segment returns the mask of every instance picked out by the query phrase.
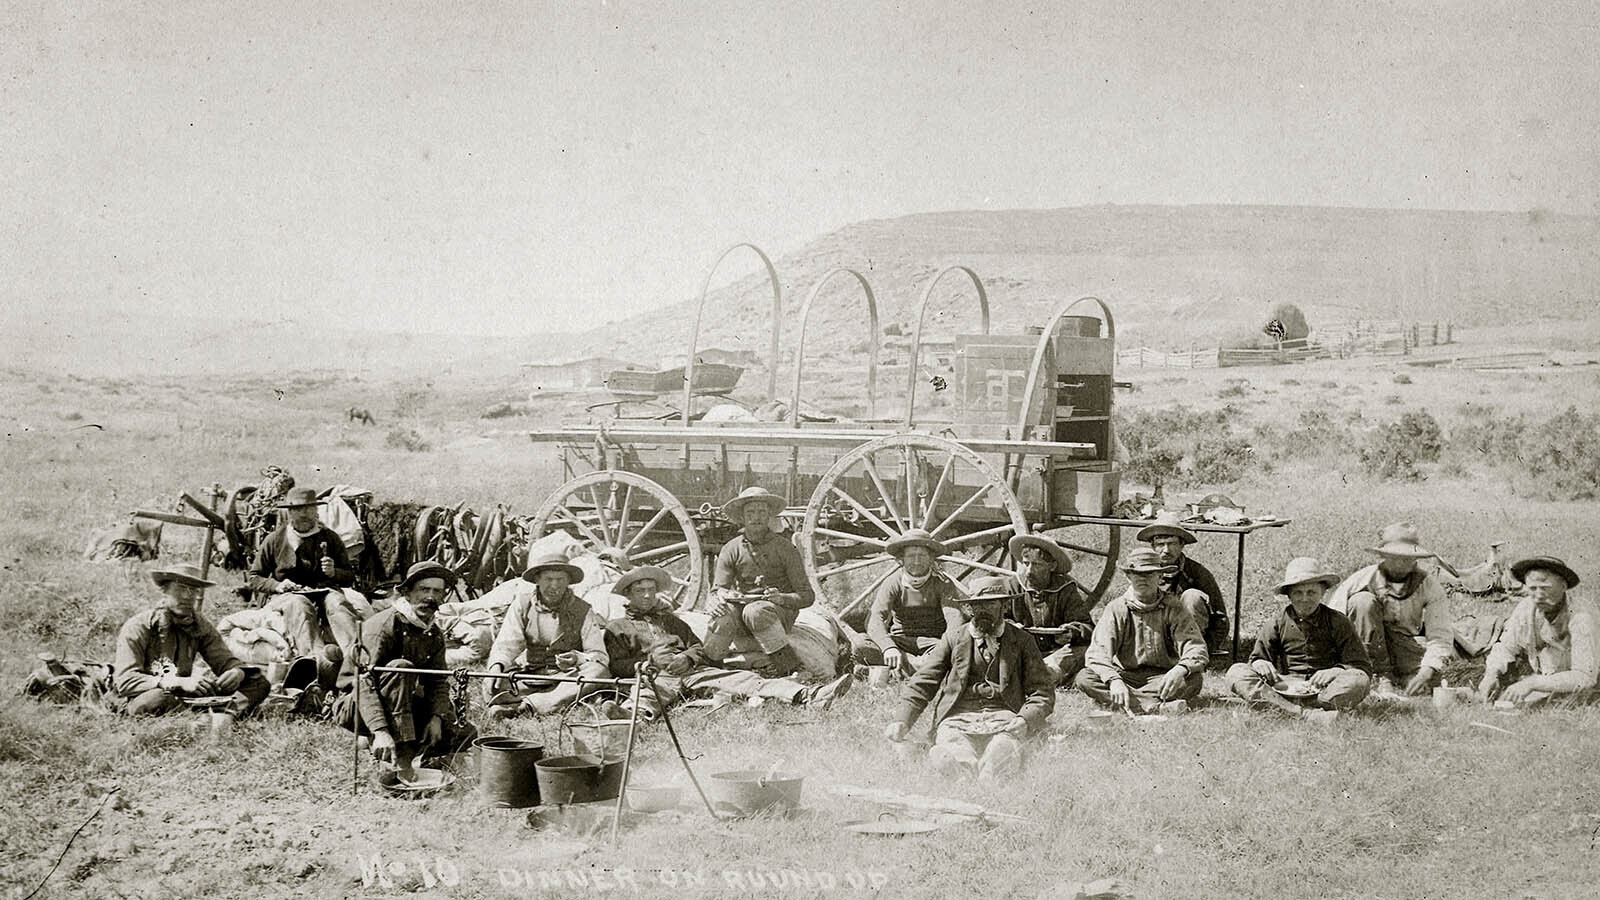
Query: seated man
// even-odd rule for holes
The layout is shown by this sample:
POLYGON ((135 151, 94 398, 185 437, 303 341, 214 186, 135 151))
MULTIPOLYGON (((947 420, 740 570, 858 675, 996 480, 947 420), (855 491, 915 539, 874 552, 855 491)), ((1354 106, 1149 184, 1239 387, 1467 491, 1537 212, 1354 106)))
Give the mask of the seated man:
POLYGON ((1084 666, 1075 679, 1077 688, 1100 704, 1137 712, 1183 713, 1188 710, 1188 701, 1199 695, 1209 657, 1194 618, 1175 595, 1161 591, 1162 577, 1171 574, 1156 550, 1143 548, 1132 551, 1120 568, 1130 583, 1127 591, 1106 605, 1091 637, 1084 666))
POLYGON ((789 644, 789 633, 800 610, 812 605, 814 597, 798 551, 791 542, 773 531, 772 523, 786 506, 785 500, 761 487, 748 488, 723 506, 724 515, 743 530, 723 547, 716 561, 704 651, 709 661, 722 665, 732 650, 747 652, 757 649, 766 656, 761 674, 771 677, 785 677, 802 671, 802 664, 789 644))
POLYGON ((647 683, 641 687, 640 716, 655 719, 663 707, 693 694, 723 694, 733 698, 760 697, 826 708, 834 698, 847 694, 852 676, 849 672, 827 684, 809 687, 789 678, 769 679, 750 671, 707 666, 702 643, 689 626, 673 612, 671 605, 658 593, 672 582, 668 573, 657 566, 639 566, 628 571, 612 587, 613 592, 625 598, 625 617, 610 621, 605 628, 605 642, 612 674, 619 678, 634 678, 641 663, 652 671, 654 690, 647 683))
POLYGON ((1052 678, 1032 637, 1002 617, 1003 607, 1014 598, 1008 578, 987 576, 971 583, 971 595, 954 599, 970 618, 964 626, 947 631, 913 675, 902 685, 896 718, 887 726, 886 737, 893 742, 904 741, 910 727, 931 703, 933 708, 934 740, 928 758, 945 775, 975 774, 981 779, 1008 778, 1021 770, 1023 740, 1044 728, 1055 702, 1052 678))
POLYGON ((215 583, 201 578, 197 566, 183 564, 152 571, 151 577, 165 596, 163 606, 134 615, 124 624, 118 638, 113 667, 113 694, 107 701, 112 708, 134 715, 159 715, 183 706, 183 698, 231 694, 226 712, 237 719, 248 715, 269 694, 270 686, 259 670, 245 667, 227 648, 217 629, 198 612, 206 588, 215 583), (202 657, 210 673, 193 674, 195 656, 202 657))
MULTIPOLYGON (((343 728, 371 736, 371 752, 378 760, 395 764, 404 779, 410 780, 414 761, 433 751, 439 755, 455 752, 469 745, 477 733, 469 723, 455 724, 447 676, 434 674, 376 673, 358 671, 356 652, 345 658, 338 685, 345 692, 334 702, 333 721, 343 728), (363 679, 358 695, 354 688, 357 677, 363 679)), ((375 614, 362 628, 360 665, 432 670, 445 668, 445 638, 435 622, 436 611, 457 579, 453 571, 437 563, 426 561, 412 565, 399 585, 392 607, 375 614)))
POLYGON ((911 529, 887 542, 886 551, 900 563, 900 571, 890 576, 875 592, 866 627, 869 641, 858 654, 858 662, 871 666, 883 665, 901 674, 909 674, 948 629, 962 625, 963 618, 952 602, 963 592, 954 580, 938 569, 935 561, 948 550, 924 529, 911 529))
POLYGON ((1324 593, 1339 580, 1337 574, 1322 571, 1316 559, 1302 557, 1291 560, 1276 593, 1287 598, 1287 606, 1258 634, 1248 663, 1235 663, 1226 674, 1227 689, 1256 705, 1270 707, 1294 716, 1321 722, 1333 721, 1340 710, 1352 708, 1366 696, 1371 687, 1370 665, 1365 648, 1348 619, 1321 603, 1324 593), (1274 688, 1287 675, 1304 680, 1317 691, 1299 703, 1280 695, 1274 688))
POLYGON ((1381 530, 1379 546, 1367 549, 1380 557, 1380 562, 1357 571, 1335 588, 1324 603, 1347 616, 1366 647, 1377 684, 1373 696, 1396 697, 1395 679, 1402 680, 1407 697, 1428 693, 1446 662, 1453 656, 1453 626, 1447 597, 1441 584, 1431 573, 1419 568, 1418 561, 1435 555, 1419 546, 1419 533, 1413 524, 1400 521, 1381 530))
MULTIPOLYGON (((603 620, 569 586, 582 581, 584 572, 558 552, 531 560, 521 579, 532 584, 533 590, 518 594, 509 605, 489 653, 489 671, 555 675, 585 679, 609 679, 603 620)), ((565 681, 546 682, 517 680, 513 690, 507 690, 508 680, 494 679, 489 682, 491 715, 502 719, 524 712, 547 714, 561 711, 580 697, 605 686, 565 681)))
POLYGON ((1208 653, 1214 654, 1229 648, 1230 624, 1227 609, 1221 590, 1211 572, 1197 561, 1186 556, 1184 548, 1197 542, 1195 535, 1181 525, 1178 517, 1171 513, 1165 513, 1136 534, 1136 539, 1147 543, 1158 553, 1162 565, 1175 568, 1162 580, 1162 592, 1175 595, 1195 620, 1207 645, 1208 653))
POLYGON ((290 489, 278 506, 283 512, 278 528, 261 543, 245 583, 267 608, 282 612, 285 630, 295 655, 327 660, 332 673, 355 639, 357 621, 372 613, 365 597, 351 588, 356 578, 342 539, 319 521, 317 509, 321 504, 313 489, 300 487, 290 489), (336 645, 338 652, 325 648, 336 645))
POLYGON ((1083 665, 1086 648, 1093 630, 1092 601, 1070 575, 1072 562, 1066 551, 1052 539, 1039 535, 1024 534, 1011 537, 1008 546, 1011 555, 1019 564, 1012 586, 1016 595, 1005 615, 1024 629, 1061 629, 1057 634, 1033 634, 1057 686, 1070 683, 1083 665))
POLYGON ((1591 599, 1570 593, 1579 583, 1579 576, 1559 558, 1540 556, 1516 561, 1509 570, 1524 586, 1524 596, 1506 622, 1503 632, 1490 650, 1479 692, 1485 702, 1500 697, 1519 705, 1532 705, 1544 702, 1587 702, 1594 699, 1600 670, 1600 606, 1591 599), (1502 689, 1502 680, 1509 676, 1516 679, 1502 689))

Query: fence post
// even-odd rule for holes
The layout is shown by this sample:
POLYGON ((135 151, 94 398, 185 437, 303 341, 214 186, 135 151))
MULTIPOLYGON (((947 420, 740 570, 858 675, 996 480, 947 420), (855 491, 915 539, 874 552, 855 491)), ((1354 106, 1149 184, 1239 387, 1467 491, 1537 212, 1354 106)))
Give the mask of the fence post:
POLYGON ((1431 343, 1436 346, 1439 342, 1439 324, 1436 319, 1432 324, 1432 334, 1431 343))
POLYGON ((1445 324, 1445 343, 1449 344, 1453 343, 1453 323, 1448 320, 1445 324))

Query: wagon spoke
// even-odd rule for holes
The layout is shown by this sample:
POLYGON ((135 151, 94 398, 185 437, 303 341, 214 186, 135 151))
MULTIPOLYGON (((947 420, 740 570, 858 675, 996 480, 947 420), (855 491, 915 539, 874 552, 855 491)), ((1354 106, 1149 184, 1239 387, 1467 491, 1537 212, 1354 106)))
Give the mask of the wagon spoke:
POLYGON ((908 530, 908 526, 895 507, 894 502, 883 482, 871 457, 863 457, 862 462, 870 479, 878 491, 888 513, 895 522, 900 532, 908 530))
POLYGON ((626 490, 624 494, 618 521, 614 546, 621 546, 626 538, 627 527, 631 516, 631 505, 633 489, 631 484, 625 486, 626 490))
POLYGON ((839 615, 845 615, 851 612, 878 589, 890 576, 894 574, 897 568, 891 567, 875 579, 863 590, 856 594, 854 598, 839 611, 839 615))
POLYGON ((836 530, 819 527, 815 529, 815 534, 849 541, 856 544, 864 544, 882 549, 887 547, 887 541, 836 530))
POLYGON ((943 491, 953 472, 956 460, 956 456, 952 453, 947 459, 933 490, 926 509, 919 524, 923 529, 927 529, 936 510, 943 491))
POLYGON ((1056 542, 1064 548, 1083 553, 1103 557, 1109 557, 1110 555, 1107 550, 1061 541, 1056 542))
POLYGON ((916 522, 919 512, 915 488, 917 465, 919 458, 915 450, 908 446, 903 451, 903 466, 905 486, 906 510, 906 517, 908 525, 912 525, 916 522))
POLYGON ((891 560, 885 553, 884 555, 876 555, 843 563, 831 568, 822 568, 817 571, 819 579, 847 573, 861 569, 883 564, 891 560))
POLYGON ((1008 522, 1002 525, 968 533, 941 541, 948 547, 954 547, 991 537, 1010 532, 1014 532, 1014 526, 1008 522))
POLYGON ((631 554, 632 550, 638 545, 639 541, 664 519, 670 515, 670 509, 663 507, 621 548, 625 554, 631 554))
POLYGON ((856 500, 836 486, 832 489, 832 493, 844 501, 880 529, 889 537, 895 537, 898 533, 876 515, 856 500))
POLYGON ((558 507, 552 511, 552 515, 561 517, 576 526, 594 546, 606 546, 600 537, 571 510, 565 507, 558 507))
POLYGON ((589 488, 594 510, 597 518, 597 523, 605 540, 604 546, 612 546, 612 540, 609 519, 605 511, 605 507, 610 498, 602 500, 598 488, 597 484, 589 488))
POLYGON ((1015 576, 1015 571, 970 558, 946 556, 940 557, 940 561, 948 561, 965 570, 960 574, 964 575, 974 570, 980 570, 1003 576, 1015 576))
POLYGON ((631 558, 634 562, 644 562, 675 554, 681 554, 687 550, 689 546, 688 541, 680 541, 641 553, 631 558))
POLYGON ((976 491, 954 511, 936 528, 931 531, 932 535, 936 537, 957 520, 988 493, 994 485, 991 481, 986 483, 976 491))

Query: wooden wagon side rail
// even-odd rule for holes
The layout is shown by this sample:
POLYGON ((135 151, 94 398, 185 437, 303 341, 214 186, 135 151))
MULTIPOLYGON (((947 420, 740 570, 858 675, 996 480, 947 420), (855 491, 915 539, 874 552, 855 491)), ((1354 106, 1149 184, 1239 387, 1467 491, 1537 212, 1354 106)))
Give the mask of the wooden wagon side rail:
MULTIPOLYGON (((732 445, 770 447, 774 449, 848 449, 872 440, 904 432, 869 429, 811 429, 724 427, 703 425, 693 427, 608 428, 576 427, 531 430, 527 435, 534 443, 570 443, 591 445, 598 439, 613 445, 672 443, 717 447, 732 445)), ((1079 458, 1095 449, 1093 443, 962 438, 959 443, 978 453, 1079 458)))

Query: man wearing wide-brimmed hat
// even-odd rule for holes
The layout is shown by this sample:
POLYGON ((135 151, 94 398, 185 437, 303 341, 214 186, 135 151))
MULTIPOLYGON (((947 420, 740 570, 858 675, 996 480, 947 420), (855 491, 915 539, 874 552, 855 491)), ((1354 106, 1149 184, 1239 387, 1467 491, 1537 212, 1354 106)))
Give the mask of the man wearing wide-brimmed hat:
MULTIPOLYGON (((395 763, 405 777, 411 772, 413 760, 429 755, 446 755, 469 745, 477 734, 470 722, 456 722, 446 675, 393 672, 358 672, 352 654, 345 658, 338 685, 344 693, 334 703, 333 721, 345 728, 371 737, 371 752, 378 760, 395 763), (354 687, 356 678, 363 678, 358 703, 354 687)), ((364 624, 361 639, 366 665, 389 668, 441 670, 447 668, 445 637, 434 617, 458 578, 451 569, 430 560, 412 565, 396 589, 398 595, 390 608, 378 612, 364 624)))
POLYGON ((263 606, 283 613, 285 632, 296 655, 333 660, 334 668, 355 639, 357 622, 373 612, 365 597, 353 589, 355 573, 340 535, 320 522, 318 509, 323 503, 312 488, 296 487, 289 490, 277 507, 280 511, 278 526, 260 545, 245 582, 263 606), (337 647, 339 651, 323 653, 328 645, 337 647))
POLYGON ((1173 569, 1162 581, 1162 590, 1178 597, 1183 606, 1194 617, 1211 653, 1222 651, 1228 646, 1230 622, 1224 597, 1215 577, 1204 565, 1186 555, 1185 548, 1197 542, 1195 535, 1181 524, 1176 513, 1166 512, 1157 516, 1154 522, 1136 533, 1136 539, 1148 544, 1159 554, 1162 564, 1173 569))
POLYGON ((1348 616, 1366 647, 1378 683, 1373 696, 1393 699, 1399 693, 1395 685, 1402 684, 1405 696, 1417 696, 1429 692, 1439 673, 1454 654, 1453 624, 1444 587, 1432 573, 1418 566, 1420 561, 1436 555, 1421 546, 1418 529, 1410 522, 1396 522, 1381 529, 1378 545, 1368 548, 1380 561, 1357 571, 1335 588, 1325 602, 1329 607, 1348 616))
MULTIPOLYGON (((508 607, 489 653, 489 670, 554 675, 584 679, 609 679, 602 618, 569 587, 582 581, 585 574, 558 551, 531 558, 521 578, 534 584, 534 591, 518 594, 508 607)), ((528 712, 547 714, 562 710, 580 697, 598 690, 601 686, 570 682, 516 681, 514 690, 508 690, 506 681, 490 680, 490 713, 501 718, 528 712)))
POLYGON ((1479 691, 1484 701, 1500 698, 1523 706, 1549 702, 1591 702, 1598 696, 1597 681, 1600 677, 1600 604, 1573 591, 1580 583, 1579 575, 1560 558, 1536 555, 1511 564, 1511 575, 1522 583, 1524 596, 1507 620, 1503 632, 1489 651, 1479 691), (1515 679, 1502 689, 1502 681, 1508 677, 1515 679))
POLYGON ((1371 690, 1370 663, 1365 648, 1348 619, 1322 603, 1323 595, 1339 580, 1337 574, 1326 570, 1313 558, 1299 557, 1290 561, 1276 592, 1287 605, 1258 634, 1248 663, 1235 663, 1226 674, 1226 688, 1254 704, 1318 722, 1328 722, 1337 717, 1338 711, 1355 707, 1371 690), (1310 693, 1291 699, 1280 694, 1280 688, 1303 682, 1310 693))
POLYGON ((215 627, 199 611, 205 589, 216 583, 203 579, 197 566, 183 564, 152 570, 151 578, 164 595, 164 605, 132 616, 123 626, 116 643, 111 707, 135 715, 159 715, 182 707, 184 698, 231 695, 226 711, 236 718, 247 716, 271 692, 269 682, 257 669, 244 666, 229 650, 215 627), (203 660, 209 671, 198 675, 193 671, 196 655, 203 660))
POLYGON ((956 582, 938 568, 936 560, 948 552, 946 547, 926 530, 913 528, 888 540, 886 550, 901 566, 875 592, 866 625, 868 642, 858 655, 858 662, 867 665, 882 665, 902 674, 909 674, 946 631, 963 623, 963 617, 953 603, 962 592, 956 582))
MULTIPOLYGON (((625 598, 625 616, 606 623, 605 638, 612 674, 620 678, 635 678, 642 663, 652 676, 640 689, 641 716, 654 719, 664 707, 686 696, 723 694, 730 698, 760 697, 825 709, 836 697, 846 695, 853 675, 848 672, 827 684, 808 686, 789 678, 765 678, 749 670, 735 670, 708 665, 701 642, 689 625, 675 614, 664 593, 674 582, 664 569, 649 565, 632 568, 611 586, 613 592, 625 598)), ((625 713, 628 709, 626 701, 618 707, 625 713)))
POLYGON ((928 755, 935 768, 948 775, 976 774, 981 780, 1014 776, 1021 768, 1024 739, 1043 730, 1055 704, 1054 682, 1031 636, 1003 618, 1004 607, 1015 597, 1010 580, 1003 577, 976 578, 955 602, 965 609, 970 621, 947 632, 927 655, 923 664, 904 682, 895 718, 887 725, 886 738, 900 743, 923 711, 932 705, 934 740, 928 755))
POLYGON ((705 645, 706 658, 719 664, 725 662, 730 651, 749 652, 757 650, 764 654, 763 675, 780 678, 801 671, 803 665, 789 644, 789 633, 800 611, 815 600, 798 551, 791 542, 775 532, 771 526, 786 506, 785 499, 758 486, 746 489, 722 506, 725 517, 741 527, 741 533, 723 547, 716 561, 705 645))
POLYGON ((1007 617, 1033 635, 1058 686, 1070 683, 1082 666, 1093 627, 1093 602, 1070 575, 1072 562, 1065 549, 1049 537, 1035 534, 1018 534, 1008 541, 1008 550, 1018 565, 1013 587, 1017 595, 1007 609, 1007 617))
POLYGON ((1100 704, 1136 712, 1182 713, 1200 692, 1209 655, 1194 619, 1174 595, 1160 591, 1160 582, 1171 571, 1154 549, 1142 548, 1131 551, 1120 567, 1130 585, 1126 591, 1106 605, 1092 635, 1083 670, 1075 678, 1077 688, 1100 704))

